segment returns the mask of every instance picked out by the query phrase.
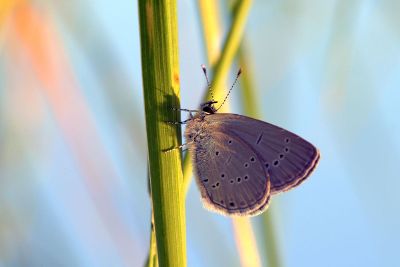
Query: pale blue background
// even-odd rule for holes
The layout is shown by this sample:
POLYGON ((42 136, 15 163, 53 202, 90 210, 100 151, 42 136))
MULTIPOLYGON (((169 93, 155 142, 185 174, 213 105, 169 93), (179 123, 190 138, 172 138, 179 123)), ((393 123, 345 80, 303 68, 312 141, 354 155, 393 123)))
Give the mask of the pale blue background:
MULTIPOLYGON (((299 188, 274 198, 271 205, 281 254, 285 266, 399 266, 400 215, 399 210, 400 116, 400 5, 398 1, 254 1, 245 35, 263 119, 286 128, 311 141, 320 148, 322 156, 320 164, 310 179, 299 188)), ((19 106, 20 100, 12 96, 14 89, 8 85, 14 74, 24 79, 26 70, 14 69, 6 50, 0 46, 0 212, 0 266, 143 266, 148 249, 150 226, 150 208, 147 187, 145 132, 137 6, 136 1, 35 1, 36 5, 51 17, 95 126, 96 138, 78 137, 84 144, 78 152, 69 144, 38 84, 36 93, 43 102, 40 124, 30 122, 29 107, 19 106), (99 162, 100 174, 91 176, 80 169, 78 153, 84 152, 92 156, 92 166, 96 166, 99 146, 105 155, 99 162)), ((188 266, 240 266, 230 220, 202 209, 197 188, 192 183, 187 200, 188 266)), ((200 65, 206 62, 201 26, 195 1, 179 1, 179 33, 182 106, 195 109, 201 98, 205 84, 200 65)), ((230 99, 235 113, 241 113, 239 87, 230 99)), ((224 17, 224 34, 229 24, 228 18, 224 17)), ((220 6, 223 11, 226 6, 223 1, 220 6)), ((24 87, 19 92, 24 97, 24 87)))

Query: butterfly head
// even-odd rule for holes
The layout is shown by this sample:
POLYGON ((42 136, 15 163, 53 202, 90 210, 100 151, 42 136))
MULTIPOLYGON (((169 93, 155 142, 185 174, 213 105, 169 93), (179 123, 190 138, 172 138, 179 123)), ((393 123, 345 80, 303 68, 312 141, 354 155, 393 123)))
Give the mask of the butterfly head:
POLYGON ((211 100, 213 101, 208 101, 202 104, 201 105, 200 107, 202 111, 208 113, 208 114, 212 114, 216 113, 217 109, 214 107, 214 103, 215 104, 219 102, 215 101, 211 100))
MULTIPOLYGON (((209 101, 206 102, 201 105, 201 110, 206 113, 209 114, 215 114, 224 104, 233 88, 236 83, 238 79, 241 74, 242 70, 240 68, 237 73, 236 77, 233 83, 226 96, 221 105, 217 108, 215 108, 213 104, 218 103, 218 102, 213 100, 209 101)), ((208 78, 207 71, 205 65, 201 65, 204 74, 207 82, 209 93, 211 97, 211 99, 214 99, 213 95, 213 91, 211 87, 211 85, 208 78)))

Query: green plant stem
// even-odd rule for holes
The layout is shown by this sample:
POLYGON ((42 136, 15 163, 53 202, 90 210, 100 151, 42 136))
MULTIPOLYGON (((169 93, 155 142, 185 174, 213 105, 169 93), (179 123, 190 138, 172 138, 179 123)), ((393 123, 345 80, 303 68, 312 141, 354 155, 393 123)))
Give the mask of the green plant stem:
POLYGON ((145 108, 149 166, 152 206, 154 216, 155 238, 156 236, 158 262, 160 266, 168 266, 177 267, 186 266, 186 246, 184 200, 182 181, 182 167, 180 151, 176 149, 165 153, 166 150, 179 145, 181 134, 180 128, 165 122, 180 120, 178 113, 171 111, 171 107, 179 107, 179 75, 176 1, 160 0, 147 1, 139 0, 139 13, 142 63, 144 102, 145 108))
MULTIPOLYGON (((248 12, 249 6, 245 6, 251 2, 238 1, 233 17, 241 19, 241 27, 238 27, 238 21, 232 23, 232 30, 228 35, 221 57, 217 56, 220 54, 219 48, 215 45, 219 39, 219 30, 220 26, 217 9, 217 4, 212 0, 199 0, 198 3, 203 26, 203 30, 208 61, 212 63, 217 62, 216 69, 216 77, 213 83, 214 94, 215 100, 219 100, 224 97, 224 93, 226 78, 231 64, 236 53, 237 48, 240 43, 242 33, 237 34, 237 31, 243 31, 245 21, 243 14, 248 12), (221 71, 217 71, 224 67, 228 66, 228 69, 221 71), (217 88, 215 92, 215 80, 217 80, 217 88), (218 86, 218 80, 222 81, 218 86), (224 76, 224 78, 216 78, 224 76), (229 60, 228 64, 225 63, 229 60)), ((251 222, 249 218, 241 217, 232 220, 234 234, 237 248, 237 252, 242 266, 252 266, 256 267, 261 266, 259 254, 251 222)), ((225 104, 223 108, 228 111, 229 105, 225 104)))
POLYGON ((158 267, 157 249, 156 244, 156 238, 154 226, 154 216, 152 216, 151 230, 150 247, 147 263, 145 266, 150 267, 158 267))
POLYGON ((268 265, 270 267, 279 267, 283 266, 282 260, 279 253, 278 248, 277 240, 274 227, 273 212, 273 211, 270 206, 269 210, 262 215, 263 227, 263 231, 264 243, 266 247, 266 253, 268 265))
MULTIPOLYGON (((237 5, 235 9, 231 27, 228 34, 224 44, 220 58, 217 63, 214 69, 214 75, 212 80, 213 92, 215 99, 223 99, 223 94, 224 90, 223 85, 227 77, 232 64, 239 47, 245 26, 252 2, 252 0, 240 0, 237 5)), ((184 191, 186 196, 190 184, 190 180, 192 176, 192 170, 191 161, 187 159, 188 155, 186 153, 184 160, 184 165, 183 169, 184 177, 184 191)), ((205 100, 210 97, 209 93, 208 91, 203 99, 205 100)))
MULTIPOLYGON (((225 88, 222 86, 226 79, 231 68, 232 63, 236 55, 241 42, 244 30, 252 3, 252 0, 238 0, 233 12, 233 17, 231 27, 224 44, 220 58, 217 62, 214 71, 214 78, 212 82, 213 91, 217 98, 217 93, 224 97, 223 93, 225 88)), ((208 97, 209 92, 207 92, 208 97)))
MULTIPOLYGON (((242 100, 244 110, 244 114, 254 118, 259 118, 260 111, 259 110, 259 106, 254 89, 254 83, 253 79, 251 75, 251 65, 248 59, 251 58, 246 51, 246 43, 247 42, 243 41, 238 53, 238 60, 240 65, 244 69, 246 74, 242 76, 240 86, 241 84, 242 100)), ((274 220, 273 211, 271 207, 267 211, 262 214, 263 232, 264 244, 266 248, 266 256, 269 267, 278 267, 282 266, 282 261, 279 254, 277 240, 274 227, 274 220)))

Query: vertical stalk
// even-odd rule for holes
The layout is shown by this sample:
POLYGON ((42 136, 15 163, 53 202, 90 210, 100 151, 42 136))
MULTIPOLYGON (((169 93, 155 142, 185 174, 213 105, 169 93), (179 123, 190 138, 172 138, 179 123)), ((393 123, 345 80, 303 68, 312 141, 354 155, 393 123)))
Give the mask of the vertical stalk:
POLYGON ((268 265, 270 267, 279 267, 283 266, 282 258, 280 256, 278 244, 276 234, 274 229, 273 210, 268 210, 270 211, 266 212, 262 215, 263 225, 264 239, 264 243, 266 247, 266 253, 268 265))
POLYGON ((156 246, 156 239, 154 225, 154 217, 152 213, 151 231, 150 246, 150 248, 148 257, 148 261, 146 265, 148 267, 158 267, 157 249, 156 246))
MULTIPOLYGON (((215 100, 220 100, 224 98, 226 93, 224 93, 226 89, 224 85, 228 74, 241 42, 244 29, 252 1, 242 0, 237 1, 233 14, 232 24, 221 53, 217 45, 219 36, 218 29, 220 28, 216 5, 215 1, 209 0, 199 0, 200 17, 202 18, 204 36, 208 59, 211 64, 216 66, 214 67, 215 74, 212 83, 215 96, 215 100)), ((261 263, 254 234, 250 219, 242 217, 232 219, 233 226, 236 244, 241 266, 250 266, 254 267, 261 266, 261 263)), ((223 108, 227 111, 230 107, 226 104, 223 108)), ((185 171, 185 176, 188 174, 185 171)))
MULTIPOLYGON (((234 13, 231 26, 222 49, 221 55, 216 62, 214 69, 214 75, 211 82, 215 99, 223 99, 225 96, 223 84, 226 79, 239 47, 245 26, 252 2, 252 0, 238 0, 234 13)), ((190 184, 190 179, 192 175, 192 166, 187 154, 186 153, 184 161, 184 192, 186 193, 190 184)), ((200 7, 205 7, 209 8, 213 5, 200 5, 200 7)), ((208 91, 203 99, 205 100, 209 98, 208 91)), ((204 10, 204 16, 208 16, 208 10, 204 10)))
POLYGON ((232 219, 235 241, 240 261, 242 267, 262 267, 261 262, 259 254, 259 251, 251 222, 250 218, 244 217, 238 217, 232 219))
POLYGON ((252 0, 237 0, 234 8, 232 21, 230 31, 229 31, 223 46, 221 55, 216 64, 214 71, 214 77, 212 82, 213 90, 215 98, 221 98, 225 97, 223 85, 229 72, 231 68, 232 63, 236 55, 240 45, 245 27, 252 3, 252 0))
MULTIPOLYGON (((238 54, 238 60, 241 67, 246 70, 245 75, 242 75, 241 80, 241 89, 243 102, 244 114, 254 118, 259 118, 259 106, 254 89, 254 83, 253 79, 251 75, 251 65, 248 59, 250 58, 246 50, 246 43, 243 41, 238 54)), ((273 208, 269 206, 269 209, 260 216, 262 216, 263 232, 263 239, 265 247, 267 262, 269 267, 277 267, 282 266, 282 261, 280 257, 278 244, 276 236, 274 227, 274 223, 273 208)))
POLYGON ((139 0, 139 12, 141 47, 143 86, 148 146, 148 153, 151 193, 158 261, 160 266, 170 266, 177 267, 186 266, 186 248, 185 225, 184 198, 182 190, 182 174, 181 155, 179 150, 173 150, 167 153, 163 151, 179 145, 181 136, 180 128, 166 123, 166 121, 175 121, 180 119, 178 113, 172 111, 171 107, 180 107, 179 84, 178 44, 176 0, 139 0))

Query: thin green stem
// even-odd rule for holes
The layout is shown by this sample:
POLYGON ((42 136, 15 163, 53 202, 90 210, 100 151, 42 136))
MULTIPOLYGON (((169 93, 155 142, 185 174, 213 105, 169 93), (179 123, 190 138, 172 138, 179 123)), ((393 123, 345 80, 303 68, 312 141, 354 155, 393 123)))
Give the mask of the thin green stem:
POLYGON ((262 215, 263 226, 264 238, 264 243, 266 247, 266 254, 268 265, 270 267, 279 267, 283 266, 282 260, 280 256, 278 244, 275 229, 272 210, 269 207, 269 210, 262 215))
MULTIPOLYGON (((240 66, 244 69, 246 74, 242 76, 240 86, 241 84, 242 100, 243 106, 245 114, 251 117, 258 118, 260 113, 259 108, 259 104, 257 100, 256 95, 254 91, 254 82, 251 75, 251 65, 248 59, 250 58, 246 50, 246 45, 245 41, 243 41, 238 54, 238 59, 240 66)), ((282 266, 282 261, 279 254, 277 240, 274 227, 274 223, 273 211, 271 207, 267 211, 262 214, 264 244, 266 248, 266 256, 269 267, 278 267, 282 266)))
MULTIPOLYGON (((224 90, 223 85, 227 77, 234 59, 236 55, 240 45, 252 2, 252 0, 239 0, 233 12, 233 17, 231 27, 224 44, 220 58, 217 62, 214 71, 214 78, 212 84, 215 96, 221 98, 223 99, 224 95, 223 94, 224 90)), ((209 93, 208 91, 206 99, 209 93)))
POLYGON ((176 1, 160 0, 139 0, 139 13, 141 44, 144 102, 145 108, 151 193, 158 261, 160 266, 186 267, 186 246, 184 200, 182 181, 182 172, 181 155, 179 150, 164 151, 179 145, 181 133, 180 128, 165 122, 180 120, 179 114, 171 111, 171 107, 180 107, 179 82, 178 44, 176 1))
MULTIPOLYGON (((199 4, 200 16, 202 20, 205 43, 208 61, 212 63, 217 62, 215 69, 215 78, 212 84, 213 88, 214 100, 221 101, 225 97, 224 93, 226 77, 235 56, 237 48, 239 47, 246 19, 251 3, 250 1, 239 1, 234 13, 234 17, 231 30, 228 35, 220 58, 219 48, 215 45, 219 39, 219 23, 216 1, 208 0, 199 0, 199 4), (213 14, 211 18, 209 14, 213 14)), ((232 221, 239 258, 242 266, 261 266, 261 264, 253 229, 249 218, 234 218, 232 221)), ((229 110, 228 105, 224 105, 224 109, 229 110)), ((192 165, 188 165, 190 169, 192 165)), ((189 160, 187 157, 185 160, 189 160)), ((190 181, 189 179, 184 181, 190 181)))
MULTIPOLYGON (((240 0, 236 6, 231 26, 223 47, 221 55, 219 60, 218 60, 214 69, 214 75, 211 84, 212 84, 214 97, 216 99, 223 99, 224 95, 223 94, 225 88, 222 86, 227 77, 232 64, 234 60, 236 54, 240 45, 244 29, 250 9, 253 0, 240 0)), ((187 159, 188 155, 185 155, 183 171, 184 175, 184 191, 186 196, 190 183, 190 180, 192 176, 192 170, 191 161, 187 159)), ((203 100, 209 99, 209 92, 207 92, 203 100)))

